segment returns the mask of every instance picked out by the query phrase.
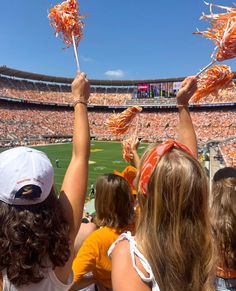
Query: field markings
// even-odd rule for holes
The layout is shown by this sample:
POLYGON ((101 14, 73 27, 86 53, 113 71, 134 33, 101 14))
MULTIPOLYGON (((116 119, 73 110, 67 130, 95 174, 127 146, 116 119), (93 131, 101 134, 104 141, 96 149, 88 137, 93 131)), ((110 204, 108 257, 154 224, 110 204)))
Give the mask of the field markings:
POLYGON ((89 152, 93 153, 105 151, 102 149, 91 149, 91 151, 89 152))
POLYGON ((98 167, 94 167, 94 171, 100 170, 101 171, 107 168, 108 167, 102 166, 96 166, 98 167))
POLYGON ((119 164, 123 163, 123 161, 119 160, 115 160, 111 162, 114 164, 119 164))
MULTIPOLYGON (((121 143, 112 141, 108 142, 100 141, 93 141, 91 145, 92 146, 90 158, 89 173, 87 193, 89 193, 90 189, 90 184, 96 181, 97 177, 107 172, 111 173, 116 169, 120 171, 127 166, 126 162, 122 160, 121 153, 121 143)), ((66 170, 70 162, 71 155, 72 149, 72 144, 70 143, 68 144, 52 144, 48 146, 39 149, 47 153, 54 167, 54 174, 55 180, 54 180, 56 188, 60 189, 66 170), (55 162, 57 158, 59 161, 59 168, 57 168, 55 162)))

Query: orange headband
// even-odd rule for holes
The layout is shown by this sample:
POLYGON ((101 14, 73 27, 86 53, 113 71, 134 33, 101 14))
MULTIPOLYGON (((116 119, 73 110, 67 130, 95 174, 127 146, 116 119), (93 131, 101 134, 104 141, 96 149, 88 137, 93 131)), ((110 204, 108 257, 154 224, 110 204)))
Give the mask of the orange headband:
POLYGON ((147 194, 147 190, 149 181, 152 174, 160 159, 165 153, 169 152, 172 148, 176 148, 181 149, 190 155, 194 157, 194 155, 190 149, 186 146, 178 141, 171 140, 167 140, 167 141, 163 143, 158 145, 150 151, 144 160, 141 170, 141 173, 139 181, 139 187, 141 190, 143 194, 147 194))

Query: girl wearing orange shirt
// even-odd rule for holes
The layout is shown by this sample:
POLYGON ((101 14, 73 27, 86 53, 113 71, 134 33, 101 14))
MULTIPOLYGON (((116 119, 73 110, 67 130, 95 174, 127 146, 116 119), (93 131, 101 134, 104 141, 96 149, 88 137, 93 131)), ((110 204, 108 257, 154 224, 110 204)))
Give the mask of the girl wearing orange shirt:
POLYGON ((73 263, 74 282, 70 290, 79 290, 88 286, 94 283, 102 290, 108 290, 112 288, 111 279, 111 262, 107 254, 107 252, 112 243, 116 240, 123 231, 132 230, 134 227, 134 221, 135 215, 133 206, 134 204, 134 199, 129 185, 124 178, 115 174, 106 174, 98 178, 95 190, 95 199, 96 221, 100 228, 92 233, 83 243, 73 263))

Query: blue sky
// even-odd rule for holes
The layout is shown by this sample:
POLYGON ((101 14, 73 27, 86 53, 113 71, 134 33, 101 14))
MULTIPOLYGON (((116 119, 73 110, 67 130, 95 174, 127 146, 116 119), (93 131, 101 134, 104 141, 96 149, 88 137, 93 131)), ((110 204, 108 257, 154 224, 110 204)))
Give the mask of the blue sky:
MULTIPOLYGON (((208 22, 198 20, 202 12, 208 13, 209 9, 202 0, 125 0, 116 1, 112 0, 79 0, 81 14, 88 14, 83 38, 78 49, 81 69, 86 72, 91 79, 137 79, 177 77, 196 74, 200 69, 210 62, 210 56, 214 46, 211 41, 201 36, 191 34, 197 27, 201 30, 207 28, 208 22)), ((0 25, 0 65, 5 65, 9 67, 32 72, 58 76, 73 77, 76 71, 76 67, 72 48, 63 50, 64 45, 62 41, 56 38, 47 18, 47 10, 61 1, 49 0, 17 0, 5 1, 1 0, 0 25)), ((223 63, 231 66, 232 70, 236 71, 236 61, 234 59, 223 63)), ((213 3, 232 6, 233 1, 223 0, 221 2, 213 0, 213 3)))

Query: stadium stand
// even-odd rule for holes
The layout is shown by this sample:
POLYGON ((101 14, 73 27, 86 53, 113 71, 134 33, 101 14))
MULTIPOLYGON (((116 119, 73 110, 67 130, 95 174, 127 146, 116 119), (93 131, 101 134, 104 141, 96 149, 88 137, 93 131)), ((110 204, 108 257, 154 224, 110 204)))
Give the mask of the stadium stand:
POLYGON ((235 167, 236 163, 236 138, 233 138, 233 139, 226 141, 220 144, 219 149, 220 147, 220 151, 224 159, 227 166, 230 167, 235 167))
MULTIPOLYGON (((72 132, 72 119, 73 110, 69 84, 73 80, 68 78, 54 77, 19 71, 0 66, 0 95, 1 103, 0 112, 1 116, 0 125, 0 146, 9 146, 23 144, 47 143, 71 140, 72 132)), ((139 115, 138 127, 139 137, 148 142, 162 141, 167 138, 173 138, 177 121, 177 110, 175 106, 175 97, 169 98, 161 96, 153 98, 137 98, 136 94, 138 83, 159 82, 164 80, 122 81, 91 80, 92 88, 89 110, 89 115, 92 137, 101 140, 122 140, 125 136, 115 137, 108 133, 104 121, 114 112, 120 112, 129 105, 143 105, 143 110, 139 115)), ((221 90, 220 95, 216 103, 213 95, 201 100, 201 104, 191 105, 192 117, 196 130, 200 146, 215 140, 220 144, 220 151, 227 165, 235 164, 236 114, 236 89, 221 90)), ((184 78, 176 78, 174 79, 165 79, 165 81, 180 81, 184 78)), ((129 131, 132 132, 137 124, 129 131)))
MULTIPOLYGON (((227 103, 236 103, 236 100, 235 89, 226 89, 224 90, 220 90, 219 95, 219 96, 211 95, 206 96, 208 97, 204 97, 196 104, 207 104, 212 103, 210 104, 227 103)), ((131 99, 127 99, 126 101, 126 105, 131 105, 129 106, 138 105, 140 106, 145 105, 164 105, 168 104, 172 105, 176 104, 176 98, 167 98, 159 96, 156 98, 151 98, 131 99)))
MULTIPOLYGON (((73 112, 71 108, 49 107, 43 106, 39 107, 28 104, 11 104, 7 103, 1 106, 0 113, 2 118, 0 123, 1 137, 14 137, 19 140, 27 137, 46 136, 72 136, 72 116, 73 112)), ((198 138, 200 143, 204 143, 210 140, 218 140, 219 142, 235 135, 236 129, 236 111, 228 109, 215 111, 206 110, 196 111, 192 112, 192 118, 195 125, 198 138)), ((139 122, 139 137, 148 142, 160 141, 169 137, 174 137, 174 129, 177 123, 177 113, 158 109, 158 112, 144 112, 140 113, 139 122)), ((110 115, 112 111, 97 111, 93 109, 89 113, 91 129, 91 135, 101 139, 109 140, 115 138, 108 134, 104 122, 110 115)))
MULTIPOLYGON (((92 88, 90 104, 97 105, 118 105, 158 105, 175 104, 175 99, 176 89, 173 89, 175 84, 179 84, 184 78, 174 78, 170 79, 151 80, 121 81, 91 80, 92 88), (158 85, 168 87, 173 86, 168 91, 159 89, 154 92, 160 92, 160 96, 154 94, 152 87, 154 82, 156 87, 158 85), (138 89, 144 87, 139 84, 150 83, 149 92, 138 94, 138 89), (149 99, 149 97, 152 92, 153 97, 149 99), (146 96, 146 98, 138 98, 140 94, 141 97, 146 96)), ((54 77, 19 71, 5 67, 0 67, 0 95, 3 96, 15 99, 20 99, 30 101, 34 101, 46 103, 67 104, 71 104, 70 85, 72 79, 68 78, 54 77)), ((235 89, 229 89, 227 90, 221 90, 219 99, 212 95, 206 97, 201 100, 200 104, 211 103, 221 103, 236 102, 236 97, 234 93, 235 89)))
MULTIPOLYGON (((23 80, 15 80, 10 78, 0 77, 0 95, 6 97, 23 100, 40 102, 44 103, 67 104, 72 104, 72 98, 70 92, 70 86, 61 85, 57 85, 25 81, 23 80)), ((93 93, 92 91, 89 104, 94 105, 124 105, 126 101, 132 98, 132 94, 122 92, 122 90, 117 90, 117 92, 111 94, 111 90, 99 90, 97 93, 95 88, 93 93)))

